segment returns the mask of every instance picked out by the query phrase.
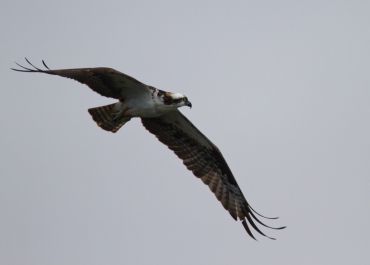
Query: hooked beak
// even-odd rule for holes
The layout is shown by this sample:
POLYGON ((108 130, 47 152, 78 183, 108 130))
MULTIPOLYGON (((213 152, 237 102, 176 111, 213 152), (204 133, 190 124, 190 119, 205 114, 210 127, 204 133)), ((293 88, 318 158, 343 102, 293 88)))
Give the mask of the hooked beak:
POLYGON ((186 104, 186 106, 190 107, 191 109, 192 107, 192 103, 189 101, 187 101, 186 104))

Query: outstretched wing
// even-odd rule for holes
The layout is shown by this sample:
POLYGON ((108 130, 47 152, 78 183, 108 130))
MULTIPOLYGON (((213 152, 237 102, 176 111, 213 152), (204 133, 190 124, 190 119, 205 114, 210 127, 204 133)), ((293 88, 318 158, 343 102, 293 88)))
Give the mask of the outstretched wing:
POLYGON ((35 72, 49 74, 73 79, 88 86, 93 90, 103 96, 119 99, 132 96, 136 94, 149 93, 149 87, 132 77, 111 68, 102 67, 94 68, 84 68, 68 69, 50 70, 43 60, 42 62, 45 67, 44 70, 35 66, 26 58, 26 62, 31 66, 27 67, 23 66, 17 63, 17 65, 22 69, 11 69, 16 71, 33 73, 35 72))
POLYGON ((175 111, 156 118, 142 118, 142 122, 145 128, 156 136, 159 140, 170 148, 182 160, 186 167, 190 170, 208 186, 225 208, 235 220, 241 220, 245 229, 250 236, 255 239, 249 227, 253 227, 260 234, 267 237, 257 226, 255 222, 267 227, 275 229, 281 229, 285 227, 274 228, 266 225, 258 219, 256 215, 270 219, 276 219, 263 216, 253 210, 246 200, 231 171, 218 148, 204 135, 183 115, 179 111, 175 111))

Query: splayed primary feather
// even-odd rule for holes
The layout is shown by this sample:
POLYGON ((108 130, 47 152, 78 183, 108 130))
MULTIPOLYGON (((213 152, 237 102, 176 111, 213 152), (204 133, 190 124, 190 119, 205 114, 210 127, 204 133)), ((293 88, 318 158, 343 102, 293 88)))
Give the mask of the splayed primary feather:
POLYGON ((186 167, 190 170, 207 185, 224 207, 236 221, 240 221, 249 235, 254 238, 251 227, 260 234, 267 237, 257 226, 255 222, 266 227, 274 229, 283 229, 284 227, 273 228, 265 224, 257 218, 256 214, 263 218, 268 218, 258 213, 249 205, 219 149, 184 116, 177 109, 183 106, 192 106, 185 96, 179 93, 166 92, 144 84, 137 80, 125 74, 111 68, 100 67, 96 68, 85 68, 52 70, 42 61, 47 69, 43 70, 33 65, 27 58, 28 67, 17 64, 22 69, 12 69, 21 72, 42 73, 70 78, 87 85, 93 90, 103 96, 118 99, 117 103, 89 109, 89 112, 100 128, 114 133, 133 117, 141 117, 144 127, 172 150, 182 160, 186 167))

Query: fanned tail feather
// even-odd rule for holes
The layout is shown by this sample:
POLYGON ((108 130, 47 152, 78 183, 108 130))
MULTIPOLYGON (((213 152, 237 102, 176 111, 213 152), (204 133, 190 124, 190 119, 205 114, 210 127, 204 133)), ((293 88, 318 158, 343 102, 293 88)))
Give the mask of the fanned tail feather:
POLYGON ((116 104, 112 104, 104 106, 98 107, 88 109, 88 111, 98 126, 107 131, 113 132, 114 133, 118 131, 123 125, 131 119, 130 117, 118 117, 114 114, 116 114, 115 108, 114 108, 116 104))

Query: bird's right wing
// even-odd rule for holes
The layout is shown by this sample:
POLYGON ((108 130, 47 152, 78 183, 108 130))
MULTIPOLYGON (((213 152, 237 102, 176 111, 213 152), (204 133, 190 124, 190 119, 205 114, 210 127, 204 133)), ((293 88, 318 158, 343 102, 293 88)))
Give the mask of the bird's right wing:
MULTIPOLYGON (((208 186, 225 208, 235 220, 241 220, 242 224, 249 235, 254 238, 251 231, 251 227, 255 229, 260 234, 266 236, 257 226, 255 222, 267 227, 274 228, 266 225, 257 218, 258 213, 254 211, 245 198, 230 169, 218 148, 204 135, 183 115, 177 110, 161 116, 157 118, 142 118, 142 122, 145 128, 155 135, 159 140, 170 148, 182 160, 186 167, 190 170, 208 186)), ((283 227, 273 229, 282 229, 283 227)))
POLYGON ((93 90, 103 96, 119 99, 123 99, 126 97, 138 96, 150 93, 150 90, 148 86, 130 76, 111 68, 102 67, 92 68, 61 69, 56 70, 52 70, 42 61, 46 69, 41 69, 35 66, 26 58, 27 63, 31 66, 27 67, 23 66, 17 63, 17 65, 22 68, 20 69, 11 68, 15 71, 33 73, 42 73, 64 77, 73 79, 88 86, 93 90))

